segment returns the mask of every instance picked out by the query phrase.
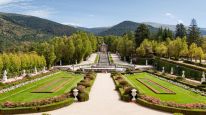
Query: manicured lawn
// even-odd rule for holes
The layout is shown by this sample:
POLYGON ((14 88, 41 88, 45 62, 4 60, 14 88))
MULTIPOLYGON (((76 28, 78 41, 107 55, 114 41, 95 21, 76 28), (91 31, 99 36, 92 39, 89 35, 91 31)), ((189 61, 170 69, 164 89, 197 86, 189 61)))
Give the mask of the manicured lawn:
POLYGON ((11 91, 6 93, 0 94, 0 102, 10 101, 19 102, 27 102, 35 100, 47 98, 57 96, 70 91, 73 87, 75 87, 77 83, 83 79, 83 75, 75 74, 70 73, 61 71, 61 72, 58 73, 47 78, 24 86, 11 91), (38 91, 43 92, 45 91, 45 93, 31 93, 36 90, 40 90, 38 91), (51 93, 48 93, 49 92, 51 93))
POLYGON ((170 90, 155 82, 149 79, 145 78, 138 78, 137 80, 147 87, 148 88, 154 92, 158 94, 173 94, 174 92, 170 90))
POLYGON ((132 85, 140 90, 140 92, 150 96, 158 98, 164 101, 168 101, 172 102, 174 101, 178 103, 206 103, 206 97, 200 95, 190 91, 177 86, 165 81, 159 79, 148 73, 137 73, 139 74, 127 75, 126 75, 125 79, 132 85), (168 89, 176 93, 177 94, 158 94, 154 92, 147 87, 136 79, 143 78, 149 79, 168 89))

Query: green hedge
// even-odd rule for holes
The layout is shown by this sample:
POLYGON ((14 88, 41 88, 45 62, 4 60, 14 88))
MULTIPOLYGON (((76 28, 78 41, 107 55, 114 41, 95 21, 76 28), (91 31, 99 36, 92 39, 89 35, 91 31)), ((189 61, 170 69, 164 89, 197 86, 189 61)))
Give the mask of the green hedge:
POLYGON ((182 75, 182 71, 185 71, 185 77, 188 78, 200 81, 202 77, 202 71, 201 71, 194 67, 193 68, 185 66, 184 65, 179 63, 175 63, 171 61, 164 60, 157 58, 155 58, 154 61, 154 65, 157 70, 162 71, 162 67, 166 68, 165 69, 165 72, 170 73, 171 69, 171 67, 173 67, 174 73, 175 75, 180 76, 182 75))
POLYGON ((185 109, 181 109, 170 107, 159 105, 157 105, 150 103, 138 98, 136 102, 140 104, 141 105, 154 109, 167 112, 174 113, 182 113, 186 115, 206 115, 206 111, 200 110, 193 110, 185 109))
POLYGON ((197 66, 206 67, 206 64, 194 62, 185 60, 184 63, 192 64, 197 66))
POLYGON ((136 64, 141 65, 146 65, 146 60, 148 60, 148 65, 153 65, 153 58, 142 58, 138 57, 137 56, 136 61, 132 61, 136 64))
POLYGON ((73 98, 70 98, 64 101, 59 102, 47 105, 34 107, 29 107, 13 108, 1 108, 0 110, 0 114, 16 114, 29 113, 42 112, 49 111, 61 108, 69 105, 73 103, 73 101, 74 103, 73 98))

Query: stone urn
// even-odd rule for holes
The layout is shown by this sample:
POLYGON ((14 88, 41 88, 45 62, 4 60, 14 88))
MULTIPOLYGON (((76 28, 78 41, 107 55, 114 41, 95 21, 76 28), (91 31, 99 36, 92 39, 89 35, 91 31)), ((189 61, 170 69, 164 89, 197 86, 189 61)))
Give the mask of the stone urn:
POLYGON ((78 91, 80 90, 74 89, 73 92, 75 102, 76 101, 78 101, 77 95, 78 97, 78 91))
POLYGON ((132 89, 131 92, 132 97, 132 101, 135 101, 137 99, 135 98, 137 94, 137 90, 136 89, 132 89))

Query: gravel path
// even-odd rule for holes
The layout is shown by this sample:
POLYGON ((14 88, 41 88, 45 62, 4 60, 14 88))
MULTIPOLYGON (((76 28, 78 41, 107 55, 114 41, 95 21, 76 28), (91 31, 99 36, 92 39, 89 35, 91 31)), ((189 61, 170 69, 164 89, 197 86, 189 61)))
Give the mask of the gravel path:
MULTIPOLYGON (((133 115, 169 115, 169 113, 165 113, 158 111, 146 108, 138 105, 134 103, 129 103, 123 102, 119 100, 119 96, 117 91, 115 91, 115 86, 111 77, 109 73, 98 73, 97 76, 96 80, 94 84, 90 93, 90 100, 86 102, 77 103, 73 103, 73 104, 67 107, 62 108, 57 110, 46 112, 52 115, 128 115, 126 114, 133 115)), ((36 115, 41 115, 40 113, 38 114, 33 114, 36 115)))

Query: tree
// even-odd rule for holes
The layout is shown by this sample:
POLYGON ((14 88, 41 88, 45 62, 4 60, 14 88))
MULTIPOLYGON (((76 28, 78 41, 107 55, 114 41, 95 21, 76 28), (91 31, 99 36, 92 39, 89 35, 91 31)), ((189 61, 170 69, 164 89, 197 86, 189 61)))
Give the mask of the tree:
POLYGON ((150 32, 148 26, 144 24, 140 24, 135 32, 135 39, 137 47, 139 47, 143 40, 146 39, 150 38, 150 32))
POLYGON ((191 60, 192 62, 192 60, 195 56, 196 52, 195 50, 197 49, 197 45, 194 43, 192 43, 189 48, 189 56, 191 60))
POLYGON ((54 46, 53 45, 45 44, 44 54, 45 60, 46 58, 47 67, 49 68, 53 65, 56 58, 56 56, 54 50, 54 46))
POLYGON ((167 51, 167 48, 164 43, 160 43, 155 47, 155 51, 157 55, 161 57, 166 55, 167 51))
POLYGON ((200 43, 200 31, 197 25, 197 23, 195 19, 192 19, 191 23, 188 30, 188 39, 187 40, 189 45, 191 45, 193 43, 197 44, 199 47, 200 43))
POLYGON ((186 34, 186 29, 182 23, 178 24, 177 23, 176 28, 175 37, 177 38, 178 37, 182 38, 186 36, 187 32, 186 34))
POLYGON ((140 56, 144 57, 146 54, 146 52, 143 46, 141 46, 137 48, 136 51, 137 55, 140 56))
POLYGON ((68 63, 69 64, 75 63, 75 60, 72 58, 74 58, 75 48, 73 41, 73 39, 68 39, 67 44, 66 43, 63 57, 64 62, 68 63))
POLYGON ((166 41, 167 38, 173 38, 173 32, 169 29, 165 28, 164 30, 161 26, 161 29, 160 27, 157 33, 156 37, 156 39, 157 37, 159 42, 164 41, 166 41))

